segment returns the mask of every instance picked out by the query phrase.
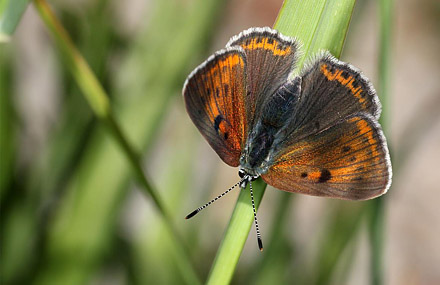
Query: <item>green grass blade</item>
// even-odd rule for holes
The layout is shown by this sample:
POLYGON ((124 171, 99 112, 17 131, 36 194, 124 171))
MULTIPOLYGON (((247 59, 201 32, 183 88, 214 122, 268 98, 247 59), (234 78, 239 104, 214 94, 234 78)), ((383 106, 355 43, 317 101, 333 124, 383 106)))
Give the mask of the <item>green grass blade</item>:
MULTIPOLYGON (((274 27, 284 34, 298 38, 304 45, 304 55, 299 62, 299 67, 301 68, 307 56, 321 49, 326 49, 331 51, 335 56, 339 56, 341 52, 350 20, 355 1, 353 0, 334 1, 318 0, 314 1, 286 0, 279 14, 274 27)), ((239 197, 221 245, 213 264, 208 279, 208 284, 228 284, 231 280, 253 221, 251 210, 248 209, 249 213, 243 212, 243 206, 249 203, 248 192, 245 196, 242 192, 239 197)), ((263 196, 265 187, 263 183, 258 190, 259 195, 263 196)))
MULTIPOLYGON (((252 206, 249 191, 249 187, 245 190, 241 190, 223 239, 211 270, 207 284, 229 284, 245 243, 254 220, 252 206)), ((253 189, 256 209, 258 208, 265 191, 266 185, 260 177, 259 179, 253 182, 253 189)), ((258 250, 256 237, 252 239, 255 243, 255 250, 258 250)))
POLYGON ((30 0, 2 0, 0 3, 0 43, 9 41, 10 37, 14 32, 24 12, 25 11, 30 0))
POLYGON ((3 203, 4 196, 10 188, 14 171, 14 166, 16 158, 16 130, 15 113, 13 101, 12 74, 12 61, 10 57, 11 51, 5 46, 0 48, 0 148, 1 152, 0 167, 0 199, 3 203))
POLYGON ((99 118, 105 120, 111 116, 111 111, 108 96, 98 81, 85 60, 74 45, 70 37, 53 12, 45 0, 35 0, 34 3, 41 17, 51 32, 57 45, 61 51, 66 64, 70 67, 70 71, 83 93, 95 114, 99 118))
POLYGON ((339 1, 329 0, 314 0, 310 1, 285 1, 276 21, 275 28, 287 35, 297 37, 303 44, 304 56, 299 60, 298 69, 302 68, 306 59, 320 50, 324 49, 330 51, 334 56, 339 57, 342 51, 352 14, 355 2, 354 0, 343 0, 339 1))

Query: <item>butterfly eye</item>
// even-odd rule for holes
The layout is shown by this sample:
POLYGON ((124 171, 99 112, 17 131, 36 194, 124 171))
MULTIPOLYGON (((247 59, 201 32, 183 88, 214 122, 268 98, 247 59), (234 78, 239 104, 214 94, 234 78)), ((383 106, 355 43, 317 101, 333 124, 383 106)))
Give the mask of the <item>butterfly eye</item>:
POLYGON ((243 178, 245 176, 245 172, 243 170, 239 170, 238 174, 240 178, 243 178))

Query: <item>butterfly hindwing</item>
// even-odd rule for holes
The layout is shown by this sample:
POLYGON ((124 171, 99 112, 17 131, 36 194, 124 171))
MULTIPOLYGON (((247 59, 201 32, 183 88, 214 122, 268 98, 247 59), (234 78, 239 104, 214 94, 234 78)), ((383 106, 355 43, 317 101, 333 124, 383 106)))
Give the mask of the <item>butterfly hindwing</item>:
POLYGON ((247 129, 245 105, 246 86, 245 82, 246 78, 246 56, 243 50, 237 47, 230 47, 216 53, 194 70, 188 78, 184 86, 183 94, 188 114, 196 126, 211 146, 225 163, 232 166, 238 166, 240 154, 246 137, 247 129))
POLYGON ((285 83, 289 75, 295 66, 298 54, 299 45, 297 41, 291 38, 282 35, 275 30, 267 28, 252 28, 245 31, 236 36, 232 37, 226 46, 240 46, 246 52, 247 66, 246 72, 247 90, 246 105, 248 120, 252 128, 254 119, 259 113, 259 109, 263 104, 266 98, 274 93, 281 86, 285 83))
POLYGON ((306 139, 288 146, 273 162, 267 173, 261 176, 269 184, 279 189, 291 192, 295 192, 312 195, 354 200, 362 200, 374 198, 386 192, 391 182, 391 166, 386 142, 377 120, 370 114, 364 112, 351 116, 314 136, 310 136, 306 139))

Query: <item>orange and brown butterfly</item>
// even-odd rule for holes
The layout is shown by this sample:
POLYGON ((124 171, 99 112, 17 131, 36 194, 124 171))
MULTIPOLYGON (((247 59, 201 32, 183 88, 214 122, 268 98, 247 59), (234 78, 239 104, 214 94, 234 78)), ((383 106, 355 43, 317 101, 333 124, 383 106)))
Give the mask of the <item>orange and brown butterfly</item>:
MULTIPOLYGON (((268 184, 285 191, 350 200, 363 200, 375 198, 385 193, 390 188, 392 173, 390 159, 385 137, 378 122, 381 110, 377 95, 370 81, 356 68, 335 58, 329 52, 322 52, 313 59, 298 76, 291 76, 295 68, 300 46, 298 41, 267 27, 249 29, 231 38, 225 49, 215 53, 191 73, 184 84, 183 95, 188 114, 203 136, 224 162, 239 169, 240 181, 221 195, 189 214, 186 218, 191 217, 239 185, 244 189, 249 183, 253 203, 252 181, 260 177, 268 184)), ((260 249, 262 245, 254 208, 255 221, 260 249)))

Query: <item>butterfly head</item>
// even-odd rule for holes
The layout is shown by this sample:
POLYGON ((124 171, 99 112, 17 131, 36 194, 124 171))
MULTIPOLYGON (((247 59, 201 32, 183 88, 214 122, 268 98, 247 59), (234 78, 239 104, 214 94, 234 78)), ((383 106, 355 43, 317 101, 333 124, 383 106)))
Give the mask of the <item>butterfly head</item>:
POLYGON ((238 171, 239 176, 242 180, 241 179, 240 187, 244 189, 250 181, 253 181, 257 179, 260 175, 261 174, 252 174, 248 172, 241 167, 240 166, 239 173, 238 171))

